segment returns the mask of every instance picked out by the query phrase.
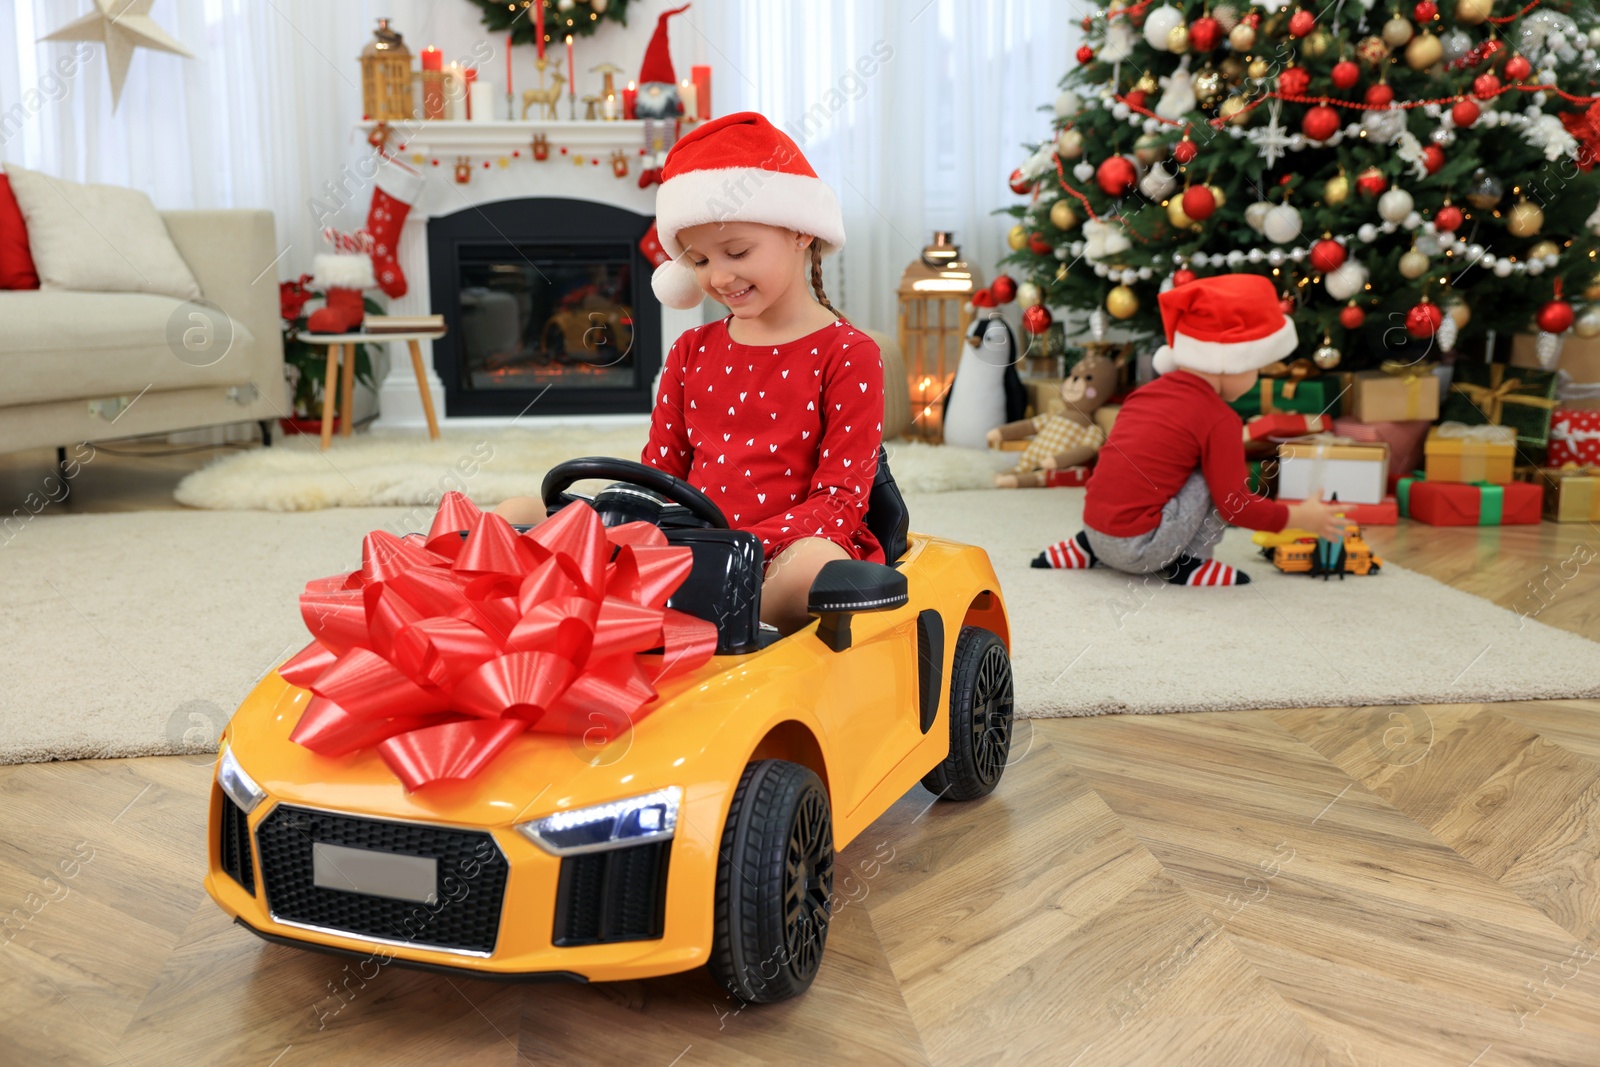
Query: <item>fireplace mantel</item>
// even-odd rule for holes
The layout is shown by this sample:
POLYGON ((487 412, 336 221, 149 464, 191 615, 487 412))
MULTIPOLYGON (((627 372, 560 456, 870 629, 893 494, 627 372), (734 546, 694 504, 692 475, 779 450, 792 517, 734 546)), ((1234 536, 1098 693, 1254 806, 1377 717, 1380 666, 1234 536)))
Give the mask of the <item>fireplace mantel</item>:
MULTIPOLYGON (((638 188, 645 124, 641 121, 486 122, 422 121, 393 125, 391 148, 400 160, 424 173, 424 188, 408 215, 401 234, 399 261, 409 283, 406 295, 389 303, 392 315, 432 314, 427 233, 429 220, 501 201, 526 198, 573 198, 620 207, 647 218, 654 215, 656 187, 638 188), (628 176, 614 177, 611 156, 617 150, 628 153, 628 176), (543 133, 550 148, 548 160, 533 160, 533 137, 543 133), (462 156, 470 163, 471 180, 462 184, 455 181, 455 165, 462 156)), ((409 359, 403 352, 391 352, 390 371, 381 386, 379 427, 423 427, 425 420, 409 359)), ((702 321, 700 310, 661 309, 662 357, 674 339, 702 321)), ((434 368, 432 345, 423 343, 425 370, 435 397, 445 394, 434 368)), ((503 420, 450 416, 447 411, 444 425, 488 425, 503 420)), ((582 422, 611 419, 637 421, 639 416, 581 416, 582 422)), ((369 122, 356 127, 364 140, 373 127, 369 122)))

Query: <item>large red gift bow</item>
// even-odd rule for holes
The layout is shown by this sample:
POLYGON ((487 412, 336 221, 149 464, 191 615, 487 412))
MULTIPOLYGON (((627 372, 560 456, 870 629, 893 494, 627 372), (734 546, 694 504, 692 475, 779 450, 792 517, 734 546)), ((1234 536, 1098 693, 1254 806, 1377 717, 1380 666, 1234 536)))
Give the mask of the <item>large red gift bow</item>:
POLYGON ((608 734, 647 715, 657 695, 655 683, 702 666, 716 650, 715 625, 664 607, 693 566, 689 548, 670 546, 655 526, 640 522, 606 529, 593 509, 580 500, 521 536, 500 516, 482 512, 460 493, 445 495, 426 538, 399 538, 380 530, 366 536, 360 571, 311 581, 301 597, 301 614, 315 640, 278 669, 283 679, 314 694, 290 738, 320 755, 335 757, 373 747, 410 792, 439 780, 472 778, 522 731, 594 736, 597 715, 608 734))

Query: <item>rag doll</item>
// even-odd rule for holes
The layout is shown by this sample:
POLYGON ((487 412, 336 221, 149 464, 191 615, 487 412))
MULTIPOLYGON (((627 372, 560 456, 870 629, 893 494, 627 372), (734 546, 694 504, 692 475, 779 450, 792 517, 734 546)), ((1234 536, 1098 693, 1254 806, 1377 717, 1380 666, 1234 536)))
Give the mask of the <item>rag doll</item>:
POLYGON ((995 485, 1004 488, 1032 488, 1046 486, 1049 472, 1082 465, 1094 458, 1105 439, 1105 434, 1094 422, 1094 412, 1115 393, 1119 374, 1117 363, 1103 353, 1092 351, 1072 367, 1060 390, 1065 407, 1062 412, 1037 415, 1031 419, 1008 423, 989 432, 988 440, 991 447, 999 447, 1002 441, 1030 440, 1013 472, 996 474, 995 485))

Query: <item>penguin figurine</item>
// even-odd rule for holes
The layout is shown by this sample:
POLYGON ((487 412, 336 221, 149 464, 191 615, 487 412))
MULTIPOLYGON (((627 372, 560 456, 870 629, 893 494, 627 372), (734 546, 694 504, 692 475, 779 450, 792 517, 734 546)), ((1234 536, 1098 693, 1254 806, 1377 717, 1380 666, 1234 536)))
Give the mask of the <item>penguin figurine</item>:
POLYGON ((1016 369, 1018 355, 1015 337, 1003 316, 994 309, 981 309, 966 333, 966 343, 953 381, 944 398, 944 444, 977 449, 987 449, 987 432, 995 426, 1021 419, 1027 409, 1028 396, 1016 369))

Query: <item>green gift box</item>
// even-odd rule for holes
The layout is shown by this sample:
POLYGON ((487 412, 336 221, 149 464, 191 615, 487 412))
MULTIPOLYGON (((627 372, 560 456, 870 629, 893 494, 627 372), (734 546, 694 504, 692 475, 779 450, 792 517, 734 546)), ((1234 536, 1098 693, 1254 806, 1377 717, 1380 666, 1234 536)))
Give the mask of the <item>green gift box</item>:
POLYGON ((1442 419, 1474 425, 1503 425, 1515 428, 1519 446, 1544 450, 1549 445, 1552 417, 1557 401, 1558 379, 1556 373, 1492 363, 1458 362, 1454 368, 1451 386, 1443 404, 1442 419))
POLYGON ((1264 414, 1291 413, 1313 415, 1327 413, 1327 383, 1321 379, 1263 378, 1252 389, 1230 403, 1230 407, 1244 419, 1264 414))

